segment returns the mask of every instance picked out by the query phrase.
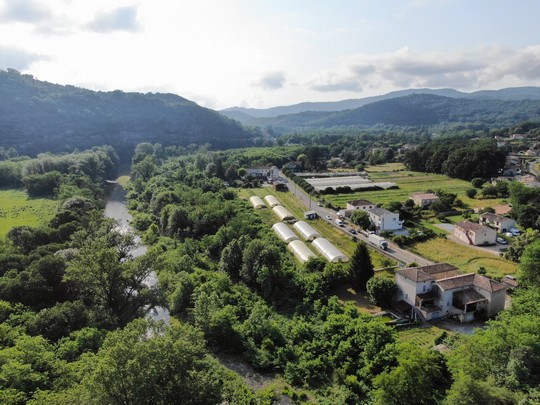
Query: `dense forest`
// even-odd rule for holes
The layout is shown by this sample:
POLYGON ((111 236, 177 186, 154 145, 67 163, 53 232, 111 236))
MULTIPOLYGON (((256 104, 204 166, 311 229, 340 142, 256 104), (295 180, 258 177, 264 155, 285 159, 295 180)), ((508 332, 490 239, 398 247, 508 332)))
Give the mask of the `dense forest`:
POLYGON ((254 134, 233 121, 211 110, 203 108, 188 100, 173 94, 141 93, 125 93, 119 90, 111 92, 97 92, 71 86, 63 86, 40 81, 29 75, 23 75, 13 69, 0 72, 0 136, 3 148, 15 147, 20 154, 33 155, 44 151, 57 152, 70 152, 76 149, 86 149, 97 145, 108 144, 114 146, 119 154, 128 159, 135 146, 142 141, 160 142, 165 146, 174 145, 187 146, 191 144, 203 145, 208 142, 215 148, 248 146, 252 144, 254 134))

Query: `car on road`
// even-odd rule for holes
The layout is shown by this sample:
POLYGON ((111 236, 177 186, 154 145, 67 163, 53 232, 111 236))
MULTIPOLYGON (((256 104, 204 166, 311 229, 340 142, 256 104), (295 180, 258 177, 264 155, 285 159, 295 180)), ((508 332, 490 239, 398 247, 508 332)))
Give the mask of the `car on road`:
POLYGON ((325 218, 328 220, 332 220, 332 217, 330 215, 326 215, 325 218))
POLYGON ((354 235, 358 234, 356 233, 358 232, 354 229, 349 229, 349 232, 354 235))
POLYGON ((320 202, 317 202, 317 206, 322 207, 323 206, 322 202, 318 201, 320 202))
POLYGON ((505 239, 501 237, 497 237, 496 240, 496 242, 502 244, 506 244, 508 243, 505 239))

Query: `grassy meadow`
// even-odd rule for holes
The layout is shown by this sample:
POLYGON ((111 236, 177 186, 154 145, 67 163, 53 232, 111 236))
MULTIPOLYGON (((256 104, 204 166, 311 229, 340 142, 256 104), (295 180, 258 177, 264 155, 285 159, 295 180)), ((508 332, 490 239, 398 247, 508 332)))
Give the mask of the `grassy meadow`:
POLYGON ((34 226, 38 226, 46 223, 55 215, 57 208, 57 201, 46 198, 30 198, 26 192, 21 190, 7 189, 5 190, 0 190, 0 237, 4 237, 13 227, 25 225, 34 226))
POLYGON ((478 249, 454 242, 448 239, 442 238, 435 238, 425 242, 414 244, 410 250, 435 262, 445 262, 457 266, 462 273, 477 272, 480 267, 484 267, 487 272, 487 276, 501 276, 507 274, 514 274, 517 270, 517 264, 490 253, 485 253, 478 249))
POLYGON ((383 204, 394 201, 406 201, 412 193, 438 189, 457 194, 457 198, 461 199, 467 207, 473 208, 499 205, 504 202, 500 199, 471 199, 467 197, 465 193, 467 189, 472 188, 470 182, 458 179, 454 179, 444 175, 415 172, 406 170, 402 163, 386 163, 388 164, 367 167, 365 171, 369 173, 370 180, 374 182, 393 182, 397 184, 398 189, 359 192, 347 194, 325 195, 324 199, 333 203, 333 205, 345 208, 347 201, 358 199, 365 199, 378 204, 383 204))

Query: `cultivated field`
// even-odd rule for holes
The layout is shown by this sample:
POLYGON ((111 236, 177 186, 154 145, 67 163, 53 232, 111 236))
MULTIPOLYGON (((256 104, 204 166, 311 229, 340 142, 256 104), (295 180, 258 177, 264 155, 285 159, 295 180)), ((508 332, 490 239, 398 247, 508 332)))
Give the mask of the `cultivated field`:
POLYGON ((350 193, 351 194, 324 195, 325 200, 332 202, 333 205, 345 208, 347 201, 358 199, 365 199, 378 204, 383 204, 394 201, 405 201, 409 199, 409 195, 415 192, 424 192, 428 190, 435 190, 439 189, 449 192, 458 194, 458 198, 462 200, 467 207, 473 208, 500 205, 505 200, 497 199, 471 199, 467 197, 465 193, 467 189, 472 188, 470 182, 458 179, 453 179, 444 175, 434 174, 429 174, 405 170, 404 166, 400 163, 390 163, 385 165, 375 166, 369 166, 366 170, 369 174, 369 178, 373 183, 382 182, 389 182, 396 183, 399 189, 384 190, 350 193))
POLYGON ((45 198, 30 198, 25 191, 8 189, 9 190, 0 190, 0 237, 5 236, 9 230, 16 226, 28 225, 31 226, 36 226, 44 224, 50 220, 56 212, 57 208, 57 201, 45 198))
POLYGON ((442 238, 436 238, 424 242, 415 244, 410 250, 435 262, 445 262, 457 266, 462 273, 477 272, 480 267, 484 267, 487 272, 487 276, 492 276, 510 274, 514 274, 517 270, 517 264, 489 253, 485 253, 477 249, 456 243, 450 240, 442 238))
MULTIPOLYGON (((432 326, 420 327, 410 327, 403 329, 397 329, 398 333, 398 341, 403 342, 407 342, 412 343, 418 346, 429 348, 433 347, 435 344, 435 339, 441 335, 445 331, 437 326, 430 325, 432 326)), ((452 335, 455 333, 446 331, 448 335, 452 335)))

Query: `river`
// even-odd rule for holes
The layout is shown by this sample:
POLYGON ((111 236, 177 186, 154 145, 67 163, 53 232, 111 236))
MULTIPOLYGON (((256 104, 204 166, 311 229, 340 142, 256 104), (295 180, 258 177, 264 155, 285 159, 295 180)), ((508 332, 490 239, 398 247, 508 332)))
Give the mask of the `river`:
MULTIPOLYGON (((118 184, 111 184, 106 198, 105 217, 115 219, 118 223, 119 231, 125 233, 134 231, 130 224, 132 219, 127 207, 126 192, 122 186, 118 184)), ((163 307, 156 307, 155 309, 150 311, 149 314, 150 318, 157 320, 163 320, 166 324, 170 324, 170 315, 168 310, 163 307)), ((130 254, 134 257, 145 255, 147 247, 141 243, 141 239, 137 236, 136 237, 137 247, 131 250, 130 254)), ((154 286, 157 282, 157 274, 153 271, 145 281, 148 286, 154 286)))

